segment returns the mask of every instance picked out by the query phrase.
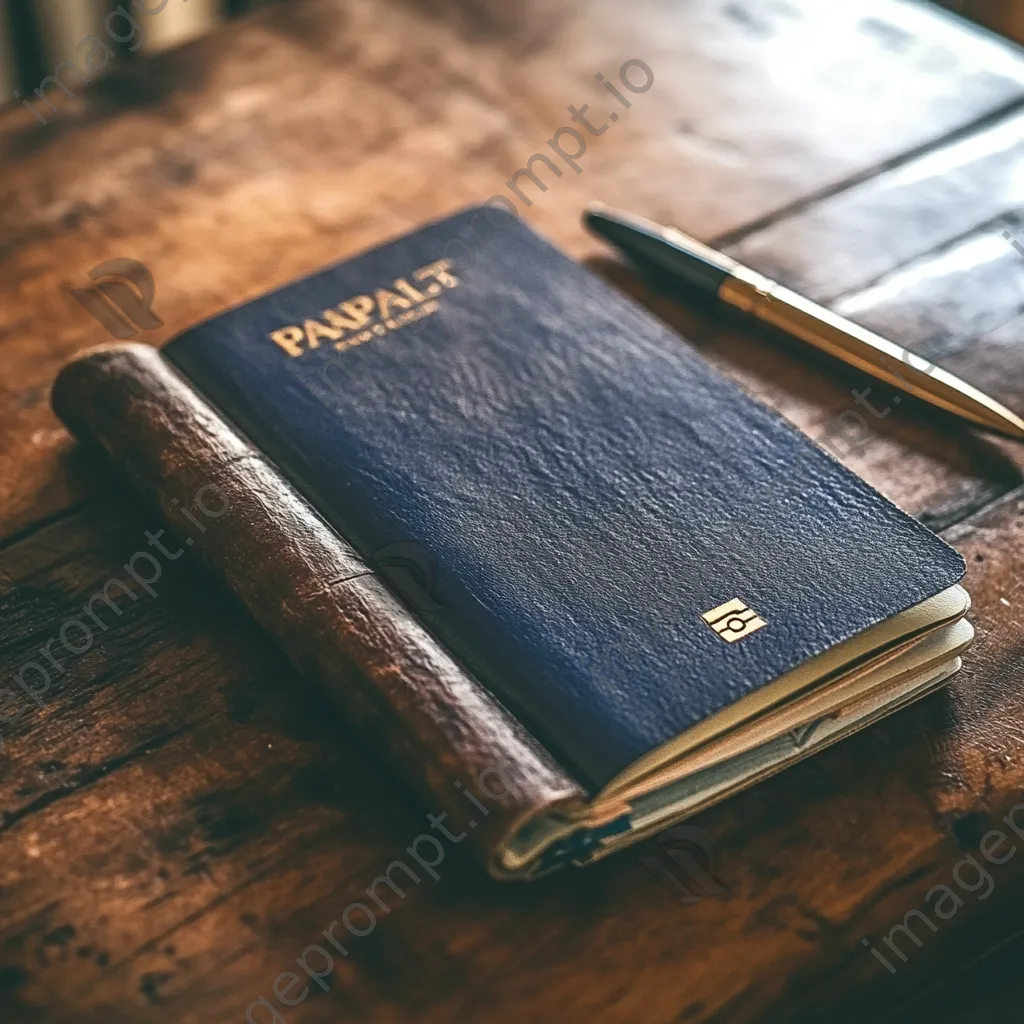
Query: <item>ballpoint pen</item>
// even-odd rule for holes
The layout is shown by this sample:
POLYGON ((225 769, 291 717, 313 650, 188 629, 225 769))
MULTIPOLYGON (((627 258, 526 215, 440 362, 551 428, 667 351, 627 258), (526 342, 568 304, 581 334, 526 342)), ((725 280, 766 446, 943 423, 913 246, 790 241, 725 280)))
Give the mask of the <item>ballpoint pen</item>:
POLYGON ((640 264, 669 274, 672 279, 718 299, 924 401, 1004 436, 1024 441, 1024 419, 973 386, 905 348, 804 297, 677 230, 601 204, 591 204, 584 214, 584 224, 640 264))

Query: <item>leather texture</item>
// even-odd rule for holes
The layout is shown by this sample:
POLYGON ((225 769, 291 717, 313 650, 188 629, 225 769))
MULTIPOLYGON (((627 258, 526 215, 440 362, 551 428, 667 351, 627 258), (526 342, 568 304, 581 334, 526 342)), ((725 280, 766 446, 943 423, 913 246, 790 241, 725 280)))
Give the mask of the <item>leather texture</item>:
POLYGON ((437 563, 436 606, 419 610, 422 623, 592 792, 636 758, 816 654, 958 582, 965 569, 960 556, 771 411, 715 372, 678 335, 518 222, 498 227, 505 214, 492 209, 464 212, 214 318, 172 341, 164 353, 269 456, 365 560, 389 545, 414 542, 437 563), (271 332, 315 318, 352 296, 367 295, 447 255, 459 284, 437 295, 438 310, 420 321, 338 352, 327 338, 293 358, 269 339, 271 332), (735 643, 725 643, 700 615, 736 597, 750 605, 768 625, 735 643))
POLYGON ((350 546, 338 537, 268 461, 211 409, 154 349, 136 344, 92 349, 64 367, 54 384, 53 408, 77 437, 100 449, 145 500, 160 510, 169 526, 196 543, 190 549, 242 602, 258 623, 274 637, 299 670, 328 691, 351 722, 431 809, 465 821, 467 802, 457 787, 486 788, 491 806, 467 834, 481 861, 500 877, 499 848, 523 822, 544 811, 582 805, 586 794, 517 721, 431 638, 350 546), (197 498, 217 515, 199 515, 201 531, 195 526, 197 498), (494 796, 493 768, 505 792, 494 796))

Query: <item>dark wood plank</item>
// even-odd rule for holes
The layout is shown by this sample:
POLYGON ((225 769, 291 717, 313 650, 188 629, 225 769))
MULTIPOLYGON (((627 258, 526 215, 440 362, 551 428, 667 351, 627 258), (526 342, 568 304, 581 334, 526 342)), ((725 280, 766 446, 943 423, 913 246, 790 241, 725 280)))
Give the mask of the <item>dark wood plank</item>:
POLYGON ((1021 169, 1024 164, 1024 114, 1015 113, 971 133, 949 145, 882 173, 753 233, 729 248, 733 255, 816 300, 827 302, 860 290, 924 254, 929 253, 1020 207, 1024 197, 1021 169))
POLYGON ((990 1024, 994 1021, 1013 1020, 1020 1004, 1022 983, 1018 968, 1024 947, 1024 934, 1019 934, 995 949, 985 948, 976 956, 924 991, 922 999, 912 1005, 912 1011, 918 1019, 932 1019, 947 1024, 990 1024))
MULTIPOLYGON (((884 328, 926 357, 945 362, 972 348, 985 348, 983 337, 1015 318, 1024 308, 1024 256, 1014 246, 1023 225, 1018 217, 1008 213, 931 252, 908 262, 866 289, 839 299, 833 306, 843 314, 874 328, 884 328)), ((983 387, 1014 386, 1009 372, 1003 381, 991 376, 978 383, 983 387)), ((1006 394, 1011 404, 1021 399, 1011 391, 1006 394)))

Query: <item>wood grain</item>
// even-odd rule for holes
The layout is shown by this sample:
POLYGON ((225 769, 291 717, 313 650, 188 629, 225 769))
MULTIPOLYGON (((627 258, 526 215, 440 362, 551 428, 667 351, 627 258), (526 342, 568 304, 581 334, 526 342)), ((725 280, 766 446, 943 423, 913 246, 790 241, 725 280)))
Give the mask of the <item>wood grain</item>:
MULTIPOLYGON (((128 67, 45 128, 19 107, 0 116, 0 540, 1 677, 8 679, 141 548, 156 523, 71 442, 48 410, 47 389, 61 361, 107 336, 61 289, 107 257, 134 256, 153 270, 163 328, 144 337, 155 343, 207 315, 452 209, 491 196, 568 121, 568 104, 616 109, 593 75, 613 76, 629 56, 647 61, 657 80, 603 135, 590 139, 579 177, 567 168, 523 215, 577 257, 601 256, 577 224, 583 202, 598 197, 714 239, 939 359, 1023 409, 1018 255, 1000 234, 1017 219, 1024 61, 1015 50, 916 4, 885 0, 594 4, 304 0, 262 13, 155 63, 144 78, 128 67)), ((719 845, 727 897, 682 906, 628 854, 525 887, 496 886, 456 850, 391 910, 287 1020, 617 1022, 907 1020, 909 1002, 929 990, 934 1020, 961 965, 1013 935, 1024 884, 1024 854, 997 869, 994 895, 967 905, 891 976, 859 943, 882 935, 941 880, 1021 794, 1023 488, 1021 453, 911 403, 876 418, 850 396, 870 383, 800 349, 655 294, 618 264, 593 264, 685 332, 710 359, 820 438, 850 409, 867 417, 867 442, 837 453, 898 502, 939 528, 968 556, 979 643, 952 688, 699 817, 719 845)), ((139 590, 90 651, 70 658, 40 707, 0 731, 0 999, 4 1021, 203 1024, 237 1019, 426 827, 426 812, 263 636, 186 556, 168 565, 152 596, 139 590)))
MULTIPOLYGON (((425 813, 345 731, 314 690, 295 677, 262 636, 184 558, 169 569, 154 598, 141 595, 91 653, 67 663, 66 679, 38 713, 5 734, 2 800, 6 810, 2 875, 4 1004, 26 1020, 46 1006, 54 1019, 211 1021, 242 1018, 242 1012, 425 829, 425 813)), ((800 1020, 837 1015, 836 992, 857 990, 860 1007, 898 1002, 943 970, 979 938, 992 945, 1015 928, 1013 900, 1024 880, 1024 858, 1000 867, 992 908, 972 905, 892 978, 858 944, 865 935, 876 940, 950 870, 1021 792, 1019 742, 1022 587, 1014 577, 1024 550, 1024 492, 1017 492, 948 535, 968 557, 980 639, 967 668, 950 689, 696 819, 718 839, 727 898, 684 907, 642 869, 633 853, 524 887, 496 886, 452 850, 436 883, 425 879, 345 959, 329 993, 303 1003, 294 1020, 445 1020, 562 1020, 566 1005, 608 1021, 696 1019, 763 1020, 785 1006, 800 1020)), ((35 595, 38 622, 65 622, 130 554, 153 523, 121 497, 42 530, 12 547, 4 611, 35 595)), ((25 630, 3 659, 2 674, 9 676, 45 637, 25 630)))
POLYGON ((59 365, 78 349, 109 339, 61 286, 82 282, 88 269, 109 258, 130 256, 148 265, 157 283, 156 310, 166 324, 146 339, 156 342, 226 307, 446 212, 508 191, 507 180, 569 120, 568 106, 590 103, 593 117, 622 110, 620 119, 590 141, 578 176, 567 167, 543 194, 528 184, 530 221, 575 255, 594 250, 577 222, 582 205, 594 196, 628 205, 707 237, 737 230, 856 178, 1024 101, 1024 65, 1012 49, 902 0, 864 0, 839 6, 829 0, 778 0, 758 5, 699 0, 671 7, 652 0, 629 6, 533 0, 506 12, 498 5, 310 0, 272 8, 155 63, 151 77, 137 78, 136 64, 110 65, 113 78, 43 126, 22 106, 0 114, 0 149, 7 165, 0 183, 0 332, 8 362, 0 411, 0 536, 8 536, 82 498, 81 482, 60 471, 63 438, 46 406, 45 392, 59 365), (656 84, 625 109, 593 78, 598 71, 614 80, 623 61, 635 56, 651 66, 656 84))

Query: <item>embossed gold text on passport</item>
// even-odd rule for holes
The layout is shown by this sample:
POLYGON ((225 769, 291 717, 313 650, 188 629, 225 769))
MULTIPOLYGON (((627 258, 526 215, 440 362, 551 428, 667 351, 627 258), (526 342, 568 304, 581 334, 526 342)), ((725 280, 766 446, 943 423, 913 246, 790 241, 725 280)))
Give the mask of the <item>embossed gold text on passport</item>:
POLYGON ((439 259, 413 271, 408 277, 400 277, 368 294, 356 295, 322 311, 319 316, 305 319, 303 323, 285 326, 270 333, 269 338, 293 359, 328 342, 341 351, 383 336, 433 314, 440 308, 437 296, 458 286, 459 280, 451 271, 452 259, 439 259))
POLYGON ((701 617, 724 641, 732 643, 758 630, 767 625, 766 621, 741 600, 737 598, 729 601, 705 613, 701 617))

